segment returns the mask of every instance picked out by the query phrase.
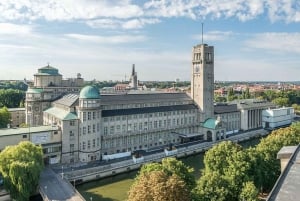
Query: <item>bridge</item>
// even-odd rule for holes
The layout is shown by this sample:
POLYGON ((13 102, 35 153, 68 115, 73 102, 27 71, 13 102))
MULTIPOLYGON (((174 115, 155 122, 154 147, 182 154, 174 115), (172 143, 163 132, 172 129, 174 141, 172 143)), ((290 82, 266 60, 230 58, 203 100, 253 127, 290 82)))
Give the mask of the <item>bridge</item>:
POLYGON ((39 187, 39 191, 44 201, 60 201, 64 200, 69 201, 85 201, 85 200, 79 193, 70 183, 69 181, 63 178, 62 179, 63 175, 61 176, 53 172, 50 168, 46 167, 42 172, 40 176, 39 187))

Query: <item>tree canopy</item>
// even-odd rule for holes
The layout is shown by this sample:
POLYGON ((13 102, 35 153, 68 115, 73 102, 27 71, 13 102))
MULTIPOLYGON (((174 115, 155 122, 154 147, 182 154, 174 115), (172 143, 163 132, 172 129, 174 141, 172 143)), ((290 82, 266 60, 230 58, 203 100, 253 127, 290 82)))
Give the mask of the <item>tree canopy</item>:
POLYGON ((0 109, 0 128, 6 128, 7 126, 10 122, 10 114, 7 108, 5 107, 4 107, 0 109))
POLYGON ((143 165, 137 177, 128 194, 128 201, 147 200, 164 200, 168 201, 183 200, 189 201, 192 196, 192 189, 196 186, 196 182, 193 174, 193 169, 187 166, 181 161, 177 160, 174 158, 164 158, 161 163, 151 163, 143 165))
POLYGON ((24 102, 25 96, 25 92, 23 91, 18 90, 14 89, 0 89, 0 107, 6 106, 4 107, 12 108, 19 107, 20 105, 20 103, 24 102))
POLYGON ((128 201, 173 201, 183 200, 188 201, 190 200, 190 194, 188 188, 186 188, 185 182, 178 176, 175 174, 169 175, 163 171, 158 171, 154 171, 146 172, 142 173, 131 187, 128 193, 128 201))
POLYGON ((29 200, 30 195, 36 192, 39 180, 40 173, 43 168, 43 154, 41 146, 36 146, 30 142, 26 141, 25 142, 21 142, 17 145, 13 146, 7 146, 0 154, 0 171, 3 176, 5 189, 9 192, 12 198, 21 201, 25 201, 29 200))

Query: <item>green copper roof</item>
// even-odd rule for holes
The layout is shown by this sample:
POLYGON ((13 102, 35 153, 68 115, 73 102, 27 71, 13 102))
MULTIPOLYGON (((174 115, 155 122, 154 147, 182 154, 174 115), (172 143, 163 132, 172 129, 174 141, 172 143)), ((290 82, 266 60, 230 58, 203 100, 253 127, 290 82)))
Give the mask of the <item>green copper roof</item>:
POLYGON ((38 69, 38 75, 61 75, 58 73, 58 69, 55 68, 48 65, 48 66, 43 67, 38 69))
POLYGON ((27 92, 25 93, 42 93, 43 91, 43 89, 39 88, 28 88, 27 92))
POLYGON ((215 119, 211 118, 210 118, 206 120, 203 125, 204 128, 212 129, 216 129, 216 128, 219 123, 219 121, 215 119))
POLYGON ((95 87, 91 86, 87 86, 81 89, 79 98, 88 99, 100 99, 100 95, 99 90, 95 87))
POLYGON ((50 108, 44 111, 44 112, 52 115, 56 117, 61 120, 74 120, 79 118, 75 115, 75 114, 65 110, 59 108, 53 107, 51 108, 50 108))

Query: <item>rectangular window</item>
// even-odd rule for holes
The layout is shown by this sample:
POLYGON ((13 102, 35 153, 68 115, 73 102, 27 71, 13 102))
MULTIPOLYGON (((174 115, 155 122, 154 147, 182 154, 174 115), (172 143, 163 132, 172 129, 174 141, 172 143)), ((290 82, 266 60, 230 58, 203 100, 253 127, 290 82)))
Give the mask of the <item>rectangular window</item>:
POLYGON ((70 136, 70 137, 74 137, 74 132, 72 131, 69 132, 70 136))
POLYGON ((86 134, 86 127, 83 127, 83 134, 86 134))
POLYGON ((101 124, 97 123, 97 132, 101 131, 100 130, 100 125, 101 124))
POLYGON ((93 118, 95 121, 96 117, 96 112, 93 112, 93 118))
POLYGON ((100 140, 101 139, 97 138, 97 147, 101 146, 100 145, 100 140))
POLYGON ((87 147, 87 149, 90 149, 91 143, 90 145, 90 140, 88 140, 87 147))
POLYGON ((23 138, 27 138, 27 135, 23 135, 23 138))
POLYGON ((91 120, 91 112, 88 112, 88 120, 91 120))
POLYGON ((70 155, 74 155, 74 151, 75 145, 74 144, 70 144, 70 155))
POLYGON ((96 144, 96 140, 94 138, 93 140, 93 148, 95 148, 96 144))
POLYGON ((70 121, 70 126, 75 126, 75 121, 70 121))
POLYGON ((114 134, 114 126, 111 126, 110 129, 110 134, 114 134))
POLYGON ((83 112, 83 117, 82 121, 86 121, 86 112, 83 112))
POLYGON ((108 133, 108 128, 106 127, 104 127, 104 135, 107 135, 108 133))
POLYGON ((96 131, 96 125, 94 124, 92 125, 93 133, 97 132, 96 131))
POLYGON ((88 134, 91 133, 91 127, 92 126, 88 125, 88 134))
POLYGON ((83 142, 82 145, 82 150, 85 150, 86 148, 86 142, 83 142))

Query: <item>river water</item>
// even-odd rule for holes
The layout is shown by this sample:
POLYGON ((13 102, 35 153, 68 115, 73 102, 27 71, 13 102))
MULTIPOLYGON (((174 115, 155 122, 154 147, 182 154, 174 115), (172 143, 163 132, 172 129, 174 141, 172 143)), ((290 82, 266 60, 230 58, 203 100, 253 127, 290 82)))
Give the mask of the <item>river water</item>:
MULTIPOLYGON (((132 184, 136 175, 138 171, 133 171, 131 172, 122 174, 94 181, 77 186, 76 188, 87 201, 122 201, 126 200, 127 196, 127 192, 132 184)), ((204 166, 203 161, 204 153, 198 153, 200 154, 190 156, 180 159, 182 161, 187 165, 194 168, 194 173, 197 180, 201 176, 201 170, 204 166)), ((259 143, 259 138, 255 138, 248 141, 240 143, 243 147, 253 146, 259 143)))

